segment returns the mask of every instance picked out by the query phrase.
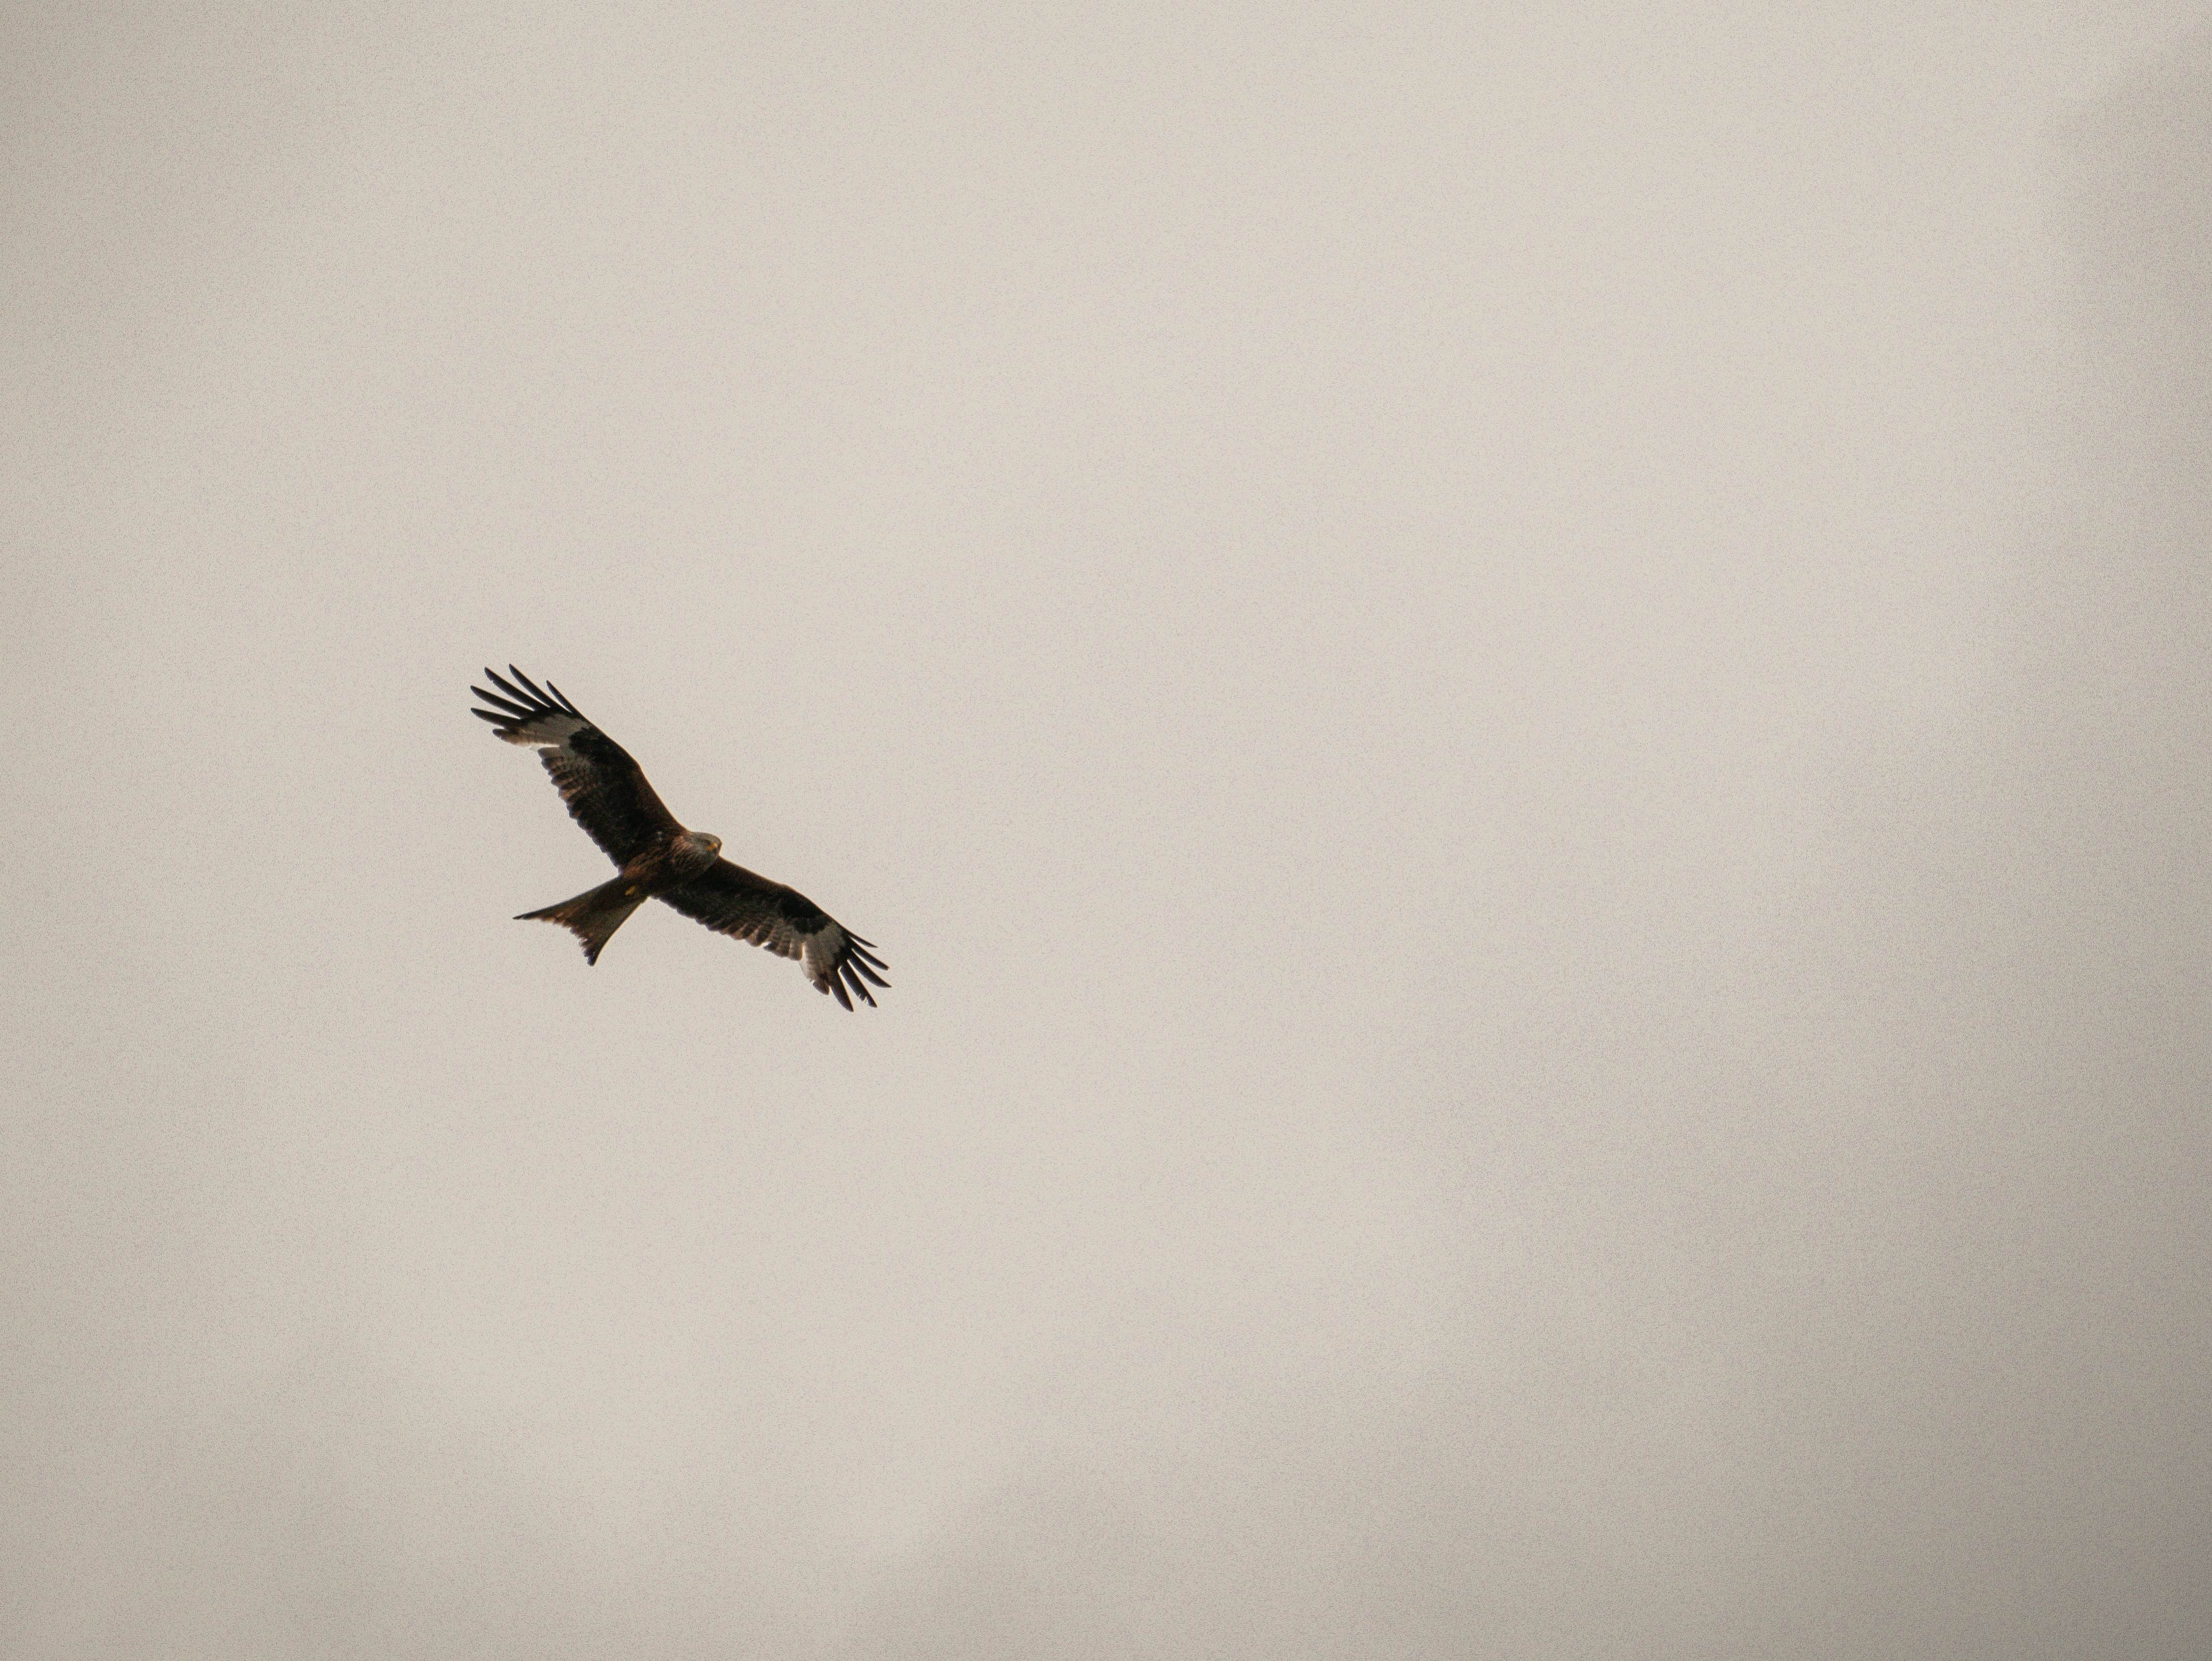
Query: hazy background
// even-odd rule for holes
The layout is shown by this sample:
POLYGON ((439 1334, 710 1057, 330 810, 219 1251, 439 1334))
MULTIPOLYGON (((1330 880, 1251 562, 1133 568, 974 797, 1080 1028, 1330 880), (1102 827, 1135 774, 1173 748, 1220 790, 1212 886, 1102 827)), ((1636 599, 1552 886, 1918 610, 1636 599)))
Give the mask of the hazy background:
POLYGON ((10 1657, 2198 1657, 2212 1651, 2207 587, 2212 382, 2212 36, 2177 3, 532 7, 11 6, 3 77, 6 837, 3 1648, 10 1657), (896 989, 848 1017, 792 969, 653 907, 588 971, 568 936, 507 920, 607 873, 536 767, 465 714, 478 666, 512 660, 559 684, 639 757, 676 812, 878 942, 896 989))

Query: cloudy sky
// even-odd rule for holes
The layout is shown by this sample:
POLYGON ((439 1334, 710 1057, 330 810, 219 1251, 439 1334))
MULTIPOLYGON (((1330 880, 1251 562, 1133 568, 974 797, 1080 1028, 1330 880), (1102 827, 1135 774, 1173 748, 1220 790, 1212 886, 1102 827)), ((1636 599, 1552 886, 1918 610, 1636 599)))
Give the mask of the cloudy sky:
POLYGON ((2212 1649, 2212 1130, 2206 443, 2212 423, 2212 36, 2181 0, 1802 5, 1011 5, 12 7, 1 78, 4 632, 8 1158, 0 1163, 0 1645, 13 1657, 927 1658, 2195 1657, 2212 1649), (651 907, 588 970, 567 935, 508 920, 608 874, 535 765, 465 714, 480 666, 513 662, 560 685, 639 758, 675 812, 878 942, 895 989, 848 1016, 782 963, 651 907))

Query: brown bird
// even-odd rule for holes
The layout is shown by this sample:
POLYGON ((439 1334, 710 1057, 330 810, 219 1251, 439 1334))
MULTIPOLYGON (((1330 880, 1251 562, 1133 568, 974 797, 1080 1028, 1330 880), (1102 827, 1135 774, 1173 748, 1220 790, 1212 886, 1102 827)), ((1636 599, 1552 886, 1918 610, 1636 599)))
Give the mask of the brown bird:
POLYGON ((544 691, 510 665, 514 682, 485 670, 501 693, 470 689, 490 708, 471 709, 509 743, 536 748, 573 817, 621 870, 617 878, 570 899, 517 918, 553 922, 576 934, 591 964, 623 922, 648 898, 657 898, 714 930, 797 959, 816 989, 851 1011, 854 996, 874 1007, 868 983, 888 989, 869 942, 843 928, 803 895, 721 859, 720 837, 687 830, 672 816, 629 754, 592 723, 549 680, 544 691))

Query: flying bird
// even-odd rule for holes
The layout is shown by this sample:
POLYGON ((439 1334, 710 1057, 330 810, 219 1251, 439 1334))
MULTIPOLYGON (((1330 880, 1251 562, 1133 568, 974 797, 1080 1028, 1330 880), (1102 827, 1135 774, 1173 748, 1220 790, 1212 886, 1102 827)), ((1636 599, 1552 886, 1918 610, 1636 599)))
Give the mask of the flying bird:
POLYGON ((578 935, 592 964, 616 929, 647 898, 656 898, 713 929, 798 960, 814 987, 852 1011, 854 996, 874 1007, 868 984, 888 989, 870 942, 848 932, 800 893, 720 858, 720 837, 686 829, 670 813, 629 754, 589 721, 549 681, 544 690, 510 665, 511 681, 486 669, 499 694, 471 686, 471 692, 490 707, 471 709, 508 743, 535 748, 574 819, 621 870, 616 879, 562 903, 518 917, 556 922, 578 935))

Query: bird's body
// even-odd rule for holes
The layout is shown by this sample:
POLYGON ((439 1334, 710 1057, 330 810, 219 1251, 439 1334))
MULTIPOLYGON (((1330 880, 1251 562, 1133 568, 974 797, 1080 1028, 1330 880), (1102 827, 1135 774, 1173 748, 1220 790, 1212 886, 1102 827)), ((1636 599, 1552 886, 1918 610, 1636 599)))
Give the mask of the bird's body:
POLYGON ((566 901, 521 916, 558 923, 577 934, 592 964, 621 924, 647 899, 657 898, 715 930, 796 958, 816 988, 851 1010, 854 995, 873 1006, 868 983, 887 988, 868 942, 852 934, 797 891, 722 860, 719 837, 687 830, 669 812, 629 753, 589 721, 549 682, 544 691, 511 666, 514 682, 486 670, 500 693, 471 688, 489 708, 471 710, 511 743, 536 748, 573 816, 619 868, 616 879, 566 901))

